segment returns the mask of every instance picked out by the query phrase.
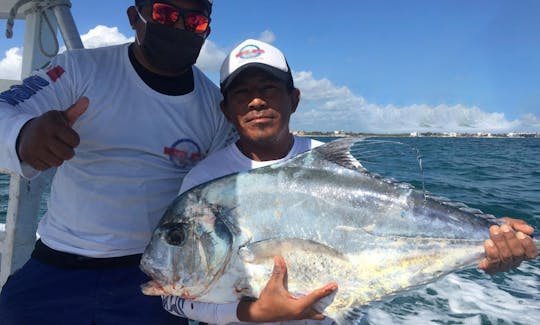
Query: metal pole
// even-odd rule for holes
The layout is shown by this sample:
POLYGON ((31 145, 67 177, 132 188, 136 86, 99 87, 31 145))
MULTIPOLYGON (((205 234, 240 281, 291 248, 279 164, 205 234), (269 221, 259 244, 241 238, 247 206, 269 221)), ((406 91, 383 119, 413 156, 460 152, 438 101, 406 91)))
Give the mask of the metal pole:
POLYGON ((70 12, 70 8, 65 5, 59 5, 52 8, 54 13, 65 44, 68 49, 79 49, 84 47, 82 42, 80 36, 73 18, 70 12))

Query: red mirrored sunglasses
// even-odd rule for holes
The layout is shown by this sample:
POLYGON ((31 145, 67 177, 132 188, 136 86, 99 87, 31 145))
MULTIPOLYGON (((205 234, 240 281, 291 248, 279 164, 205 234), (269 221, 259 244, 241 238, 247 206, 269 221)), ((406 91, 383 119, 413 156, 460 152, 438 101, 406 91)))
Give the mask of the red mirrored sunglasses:
POLYGON ((168 3, 155 2, 152 7, 152 18, 154 22, 165 25, 175 25, 181 16, 183 19, 183 24, 185 29, 198 34, 205 33, 208 29, 210 21, 210 18, 202 12, 191 10, 185 10, 168 3))

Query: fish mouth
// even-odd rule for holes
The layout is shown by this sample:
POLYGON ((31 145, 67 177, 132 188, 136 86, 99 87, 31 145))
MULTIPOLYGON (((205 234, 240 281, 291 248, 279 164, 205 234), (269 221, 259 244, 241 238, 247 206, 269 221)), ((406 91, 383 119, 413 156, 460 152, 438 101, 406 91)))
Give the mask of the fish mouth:
POLYGON ((141 290, 145 295, 152 296, 164 296, 169 295, 178 296, 184 299, 193 300, 199 297, 201 295, 195 295, 190 293, 190 288, 180 285, 176 284, 168 285, 161 285, 158 281, 152 280, 142 285, 141 286, 141 290))

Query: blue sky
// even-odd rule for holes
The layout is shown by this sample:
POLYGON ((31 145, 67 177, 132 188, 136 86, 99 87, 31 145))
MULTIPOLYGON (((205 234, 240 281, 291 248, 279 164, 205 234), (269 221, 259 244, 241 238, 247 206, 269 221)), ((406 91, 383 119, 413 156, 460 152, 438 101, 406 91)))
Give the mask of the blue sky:
MULTIPOLYGON (((391 133, 419 131, 478 132, 540 132, 540 0, 412 0, 402 1, 360 0, 321 1, 295 0, 252 1, 236 0, 215 0, 211 34, 197 64, 216 82, 220 65, 228 50, 247 38, 256 38, 271 42, 285 53, 294 74, 296 83, 302 92, 302 103, 291 121, 293 129, 391 133)), ((72 11, 86 46, 91 47, 129 41, 133 35, 124 12, 132 0, 72 0, 72 11)), ((0 78, 13 76, 13 58, 21 53, 24 21, 15 22, 15 39, 0 41, 0 78)))

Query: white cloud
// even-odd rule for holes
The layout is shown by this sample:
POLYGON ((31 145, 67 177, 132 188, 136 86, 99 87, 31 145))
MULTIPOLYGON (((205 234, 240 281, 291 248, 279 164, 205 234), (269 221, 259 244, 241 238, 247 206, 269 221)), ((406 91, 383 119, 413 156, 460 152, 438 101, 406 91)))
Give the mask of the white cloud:
MULTIPOLYGON (((421 104, 400 107, 392 105, 384 106, 369 102, 361 96, 353 93, 350 89, 344 86, 338 86, 328 79, 318 79, 309 71, 294 72, 295 83, 302 93, 301 103, 291 122, 292 129, 313 131, 318 130, 323 131, 342 130, 354 132, 377 132, 386 133, 419 131, 450 132, 540 132, 540 118, 530 113, 512 121, 508 120, 503 113, 487 112, 478 107, 470 107, 462 105, 449 106, 445 105, 432 106, 421 104)), ((92 48, 124 43, 133 41, 133 37, 128 37, 119 32, 117 28, 99 25, 80 36, 86 48, 92 48)), ((204 71, 212 76, 218 74, 221 63, 228 51, 208 40, 203 47, 197 65, 204 71)), ((16 47, 8 50, 0 61, 0 79, 19 79, 22 59, 22 49, 16 47)), ((271 43, 277 38, 271 31, 263 31, 258 39, 271 43)))
MULTIPOLYGON (((99 25, 88 31, 89 32, 80 36, 85 48, 94 48, 132 42, 134 38, 125 36, 119 32, 117 27, 110 27, 99 25)), ((5 52, 5 57, 0 60, 0 79, 10 79, 19 80, 21 77, 22 55, 23 47, 14 47, 5 52)), ((61 53, 66 50, 65 45, 60 50, 61 53)))
POLYGON ((119 31, 117 27, 109 27, 101 25, 97 25, 95 28, 91 29, 88 33, 81 35, 81 39, 86 49, 87 48, 94 48, 114 45, 117 44, 121 44, 134 41, 134 37, 127 37, 121 33, 119 31))
POLYGON ((274 42, 276 38, 274 33, 270 31, 266 30, 265 29, 260 35, 258 39, 261 41, 268 43, 272 43, 274 42))
POLYGON ((388 133, 420 131, 447 132, 508 132, 512 131, 529 132, 538 132, 540 128, 540 119, 532 114, 526 115, 517 120, 508 121, 503 113, 491 112, 486 112, 478 107, 470 107, 462 105, 449 106, 445 105, 432 106, 421 104, 400 107, 392 105, 383 106, 368 102, 361 96, 354 94, 347 87, 337 86, 327 79, 316 79, 311 71, 294 72, 295 83, 302 93, 300 105, 291 121, 291 127, 296 130, 323 131, 342 130, 354 132, 365 132, 388 133))
POLYGON ((20 80, 21 76, 22 54, 22 48, 16 47, 11 48, 5 52, 5 57, 0 60, 0 79, 20 80))
POLYGON ((215 72, 219 72, 221 64, 225 58, 227 54, 224 50, 219 48, 216 44, 209 40, 206 40, 201 52, 197 61, 197 66, 205 72, 208 73, 215 72))

